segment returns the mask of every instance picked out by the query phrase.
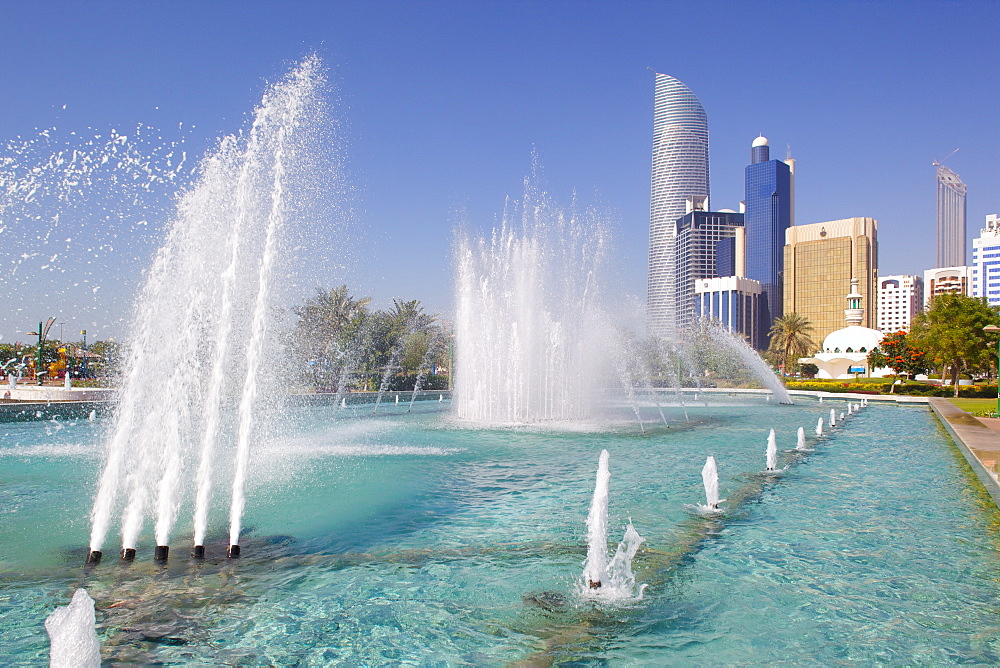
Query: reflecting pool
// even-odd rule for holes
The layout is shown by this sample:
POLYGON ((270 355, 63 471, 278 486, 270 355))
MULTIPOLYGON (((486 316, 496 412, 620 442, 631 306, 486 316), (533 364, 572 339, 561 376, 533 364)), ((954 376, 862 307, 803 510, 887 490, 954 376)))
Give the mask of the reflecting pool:
POLYGON ((802 399, 783 407, 759 397, 709 396, 705 402, 664 407, 669 426, 649 427, 660 414, 651 406, 643 433, 625 408, 597 423, 494 429, 474 429, 452 417, 447 402, 418 402, 408 415, 404 405, 295 408, 290 428, 254 446, 247 489, 242 559, 226 560, 226 508, 210 519, 206 560, 190 560, 192 499, 186 498, 167 565, 154 564, 152 530, 144 528, 135 562, 124 566, 112 553, 90 571, 83 566, 106 421, 75 418, 1 424, 0 469, 0 664, 45 662, 49 655, 43 620, 83 586, 97 602, 97 626, 104 661, 266 664, 434 662, 489 664, 522 660, 599 663, 1000 663, 1000 514, 927 408, 872 404, 817 439, 812 426, 840 402, 802 399), (610 539, 617 543, 630 520, 645 540, 632 565, 639 583, 647 584, 641 599, 617 602, 580 596, 589 511, 599 453, 610 451, 610 539), (708 454, 717 462, 723 514, 703 518, 684 507, 704 501, 701 471, 708 454), (765 474, 767 438, 775 428, 780 474, 765 474), (811 451, 791 453, 802 425, 811 451))

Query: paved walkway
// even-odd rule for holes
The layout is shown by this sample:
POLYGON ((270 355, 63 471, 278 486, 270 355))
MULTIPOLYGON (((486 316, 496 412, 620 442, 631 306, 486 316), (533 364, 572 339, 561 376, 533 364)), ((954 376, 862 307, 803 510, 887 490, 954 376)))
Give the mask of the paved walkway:
POLYGON ((942 398, 929 398, 929 405, 951 435, 974 471, 999 507, 1000 505, 1000 479, 998 479, 998 462, 1000 462, 1000 420, 989 418, 976 418, 962 410, 946 399, 942 398))

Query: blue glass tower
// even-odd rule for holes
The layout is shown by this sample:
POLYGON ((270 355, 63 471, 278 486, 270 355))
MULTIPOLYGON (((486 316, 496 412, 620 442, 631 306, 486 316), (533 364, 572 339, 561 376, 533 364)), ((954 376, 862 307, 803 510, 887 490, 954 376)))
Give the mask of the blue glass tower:
POLYGON ((761 282, 762 291, 758 313, 760 320, 753 346, 760 351, 766 349, 769 341, 768 333, 775 319, 783 315, 783 285, 785 230, 790 226, 792 214, 792 179, 790 166, 782 161, 769 159, 768 140, 762 136, 754 140, 751 151, 751 164, 746 167, 746 200, 745 223, 746 245, 746 277, 761 282))

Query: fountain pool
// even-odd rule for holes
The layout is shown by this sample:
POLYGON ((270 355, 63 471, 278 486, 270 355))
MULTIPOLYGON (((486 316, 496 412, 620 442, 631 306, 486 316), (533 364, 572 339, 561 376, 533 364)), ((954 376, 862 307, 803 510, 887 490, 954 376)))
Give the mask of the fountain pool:
POLYGON ((267 664, 377 664, 401 661, 494 664, 521 660, 638 663, 998 663, 1000 652, 995 601, 1000 597, 1000 514, 927 409, 871 404, 822 438, 808 437, 809 454, 791 453, 798 427, 815 424, 831 405, 805 400, 786 407, 759 397, 707 396, 696 406, 663 405, 671 426, 639 430, 629 407, 597 424, 472 430, 435 397, 433 401, 382 408, 326 406, 295 409, 294 430, 255 445, 249 465, 242 559, 226 560, 226 507, 212 510, 205 561, 190 560, 193 491, 182 502, 169 563, 153 563, 154 527, 144 527, 132 565, 108 557, 89 571, 83 565, 90 527, 87 514, 100 472, 99 446, 108 426, 103 418, 5 423, 0 442, 0 664, 44 663, 50 651, 43 621, 81 586, 95 599, 103 661, 267 664), (587 548, 587 518, 600 451, 610 455, 608 518, 610 551, 630 521, 645 540, 631 565, 644 596, 621 601, 589 597, 579 589, 587 548), (716 457, 724 512, 707 518, 684 509, 705 499, 701 471, 708 455, 716 457), (774 427, 782 477, 761 475, 761 444, 774 427))

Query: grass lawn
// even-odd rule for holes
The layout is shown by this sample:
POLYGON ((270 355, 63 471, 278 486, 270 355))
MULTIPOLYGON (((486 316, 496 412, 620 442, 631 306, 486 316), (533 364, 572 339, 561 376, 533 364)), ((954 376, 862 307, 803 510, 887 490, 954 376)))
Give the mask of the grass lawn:
POLYGON ((990 398, 948 398, 952 403, 962 410, 971 413, 995 412, 997 408, 997 400, 990 398))

